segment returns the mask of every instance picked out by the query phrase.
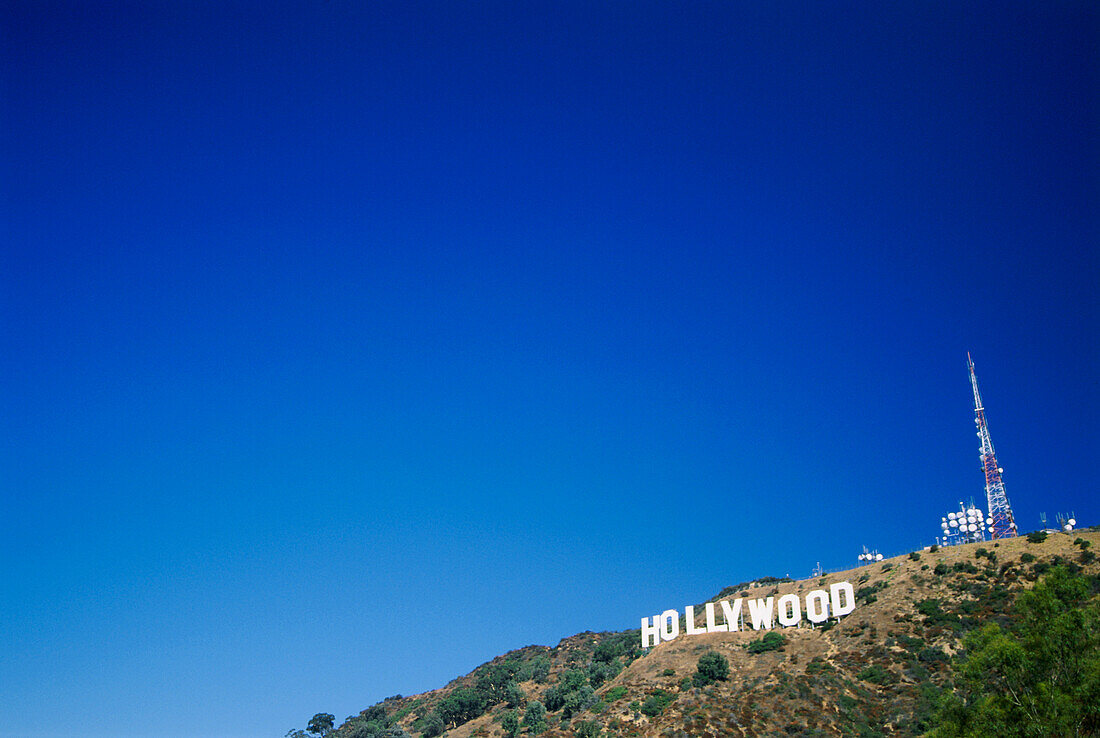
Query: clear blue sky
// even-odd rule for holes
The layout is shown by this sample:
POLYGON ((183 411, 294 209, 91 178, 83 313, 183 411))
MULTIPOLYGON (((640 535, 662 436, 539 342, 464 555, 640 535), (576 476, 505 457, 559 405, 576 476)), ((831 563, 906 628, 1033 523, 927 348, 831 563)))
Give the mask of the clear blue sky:
POLYGON ((1095 3, 696 3, 57 3, 14 1, 2 12, 0 379, 0 736, 280 736, 321 710, 343 718, 391 694, 429 690, 506 650, 583 631, 637 627, 641 616, 699 601, 738 580, 851 566, 863 544, 894 554, 934 541, 940 515, 961 498, 983 496, 965 355, 973 352, 1008 493, 1024 531, 1060 510, 1097 524, 1099 235, 1100 14, 1095 3))

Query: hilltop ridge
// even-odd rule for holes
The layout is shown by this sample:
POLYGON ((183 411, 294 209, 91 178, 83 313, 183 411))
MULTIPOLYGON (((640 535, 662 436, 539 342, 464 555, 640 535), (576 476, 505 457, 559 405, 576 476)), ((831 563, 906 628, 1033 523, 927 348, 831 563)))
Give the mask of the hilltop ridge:
POLYGON ((804 620, 796 627, 709 633, 680 637, 643 650, 639 630, 577 633, 553 646, 529 646, 503 654, 441 688, 411 696, 390 698, 343 722, 328 734, 337 738, 445 734, 451 738, 505 736, 531 732, 538 715, 525 714, 533 701, 546 708, 539 733, 550 738, 572 736, 920 735, 928 730, 938 694, 951 683, 954 658, 961 652, 964 634, 988 623, 1011 624, 1013 599, 1058 564, 1089 578, 1093 598, 1100 589, 1100 568, 1092 551, 1100 545, 1099 529, 1052 534, 1040 543, 1024 537, 919 551, 812 579, 765 578, 728 587, 695 607, 697 626, 704 627, 704 604, 728 598, 801 595, 847 580, 854 586, 857 606, 851 614, 815 627, 804 620), (727 679, 700 677, 702 655, 717 653, 729 666, 727 679))

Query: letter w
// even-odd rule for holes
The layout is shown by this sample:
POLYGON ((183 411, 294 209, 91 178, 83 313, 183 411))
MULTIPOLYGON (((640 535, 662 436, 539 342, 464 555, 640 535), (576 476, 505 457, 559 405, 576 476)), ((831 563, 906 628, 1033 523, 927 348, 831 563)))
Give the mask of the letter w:
POLYGON ((764 628, 771 629, 773 624, 773 613, 774 597, 768 597, 766 601, 762 599, 752 600, 748 601, 753 628, 757 630, 764 628))

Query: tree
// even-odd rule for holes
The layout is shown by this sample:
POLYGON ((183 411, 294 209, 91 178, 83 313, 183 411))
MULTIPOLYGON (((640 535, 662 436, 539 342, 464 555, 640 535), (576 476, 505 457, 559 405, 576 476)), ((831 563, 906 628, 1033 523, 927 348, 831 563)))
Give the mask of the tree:
POLYGON ((515 710, 510 710, 504 716, 501 723, 506 735, 510 738, 514 738, 518 735, 520 728, 520 722, 518 714, 515 710))
POLYGON ((526 708, 523 723, 530 731, 533 734, 538 734, 544 731, 546 726, 546 716, 547 712, 545 706, 537 700, 530 701, 526 708))
POLYGON ((1034 589, 1017 597, 1013 628, 1007 632, 992 622, 964 638, 965 660, 959 665, 957 691, 947 693, 940 703, 932 735, 938 738, 968 738, 987 735, 1010 736, 1067 736, 1100 734, 1100 603, 1088 603, 1089 589, 1085 579, 1056 566, 1034 589))
POLYGON ((715 651, 709 651, 700 657, 697 664, 697 670, 694 676, 694 682, 696 686, 702 687, 717 681, 725 681, 729 675, 729 663, 725 656, 715 651))
POLYGON ((334 715, 325 713, 318 713, 311 718, 307 725, 307 731, 312 734, 323 736, 327 735, 334 728, 334 715))
POLYGON ((601 731, 599 723, 594 721, 581 721, 575 725, 576 735, 580 738, 599 738, 601 731))
POLYGON ((526 696, 524 692, 515 681, 510 681, 505 685, 504 692, 504 699, 508 707, 515 708, 526 703, 526 696))
POLYGON ((459 687, 439 703, 435 710, 446 726, 455 727, 479 716, 486 710, 486 699, 484 694, 470 687, 459 687))

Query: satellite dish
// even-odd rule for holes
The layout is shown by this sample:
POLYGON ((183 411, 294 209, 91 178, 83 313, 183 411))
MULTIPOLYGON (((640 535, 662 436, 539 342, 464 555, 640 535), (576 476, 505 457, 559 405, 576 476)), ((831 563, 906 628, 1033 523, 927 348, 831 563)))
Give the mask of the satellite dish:
POLYGON ((950 527, 957 527, 958 525, 958 521, 954 519, 953 519, 949 522, 950 527))
POLYGON ((956 513, 952 512, 948 514, 948 518, 952 520, 954 520, 956 517, 956 513))
POLYGON ((977 526, 973 524, 972 524, 968 526, 970 532, 976 532, 977 530, 977 526))
POLYGON ((1072 525, 1068 524, 1067 523, 1064 527, 1064 530, 1067 532, 1071 531, 1073 527, 1072 525))
POLYGON ((1075 518, 1071 518, 1068 520, 1068 524, 1072 526, 1076 526, 1076 522, 1075 518))
POLYGON ((876 559, 877 561, 881 561, 883 559, 883 555, 881 554, 877 554, 876 559))

